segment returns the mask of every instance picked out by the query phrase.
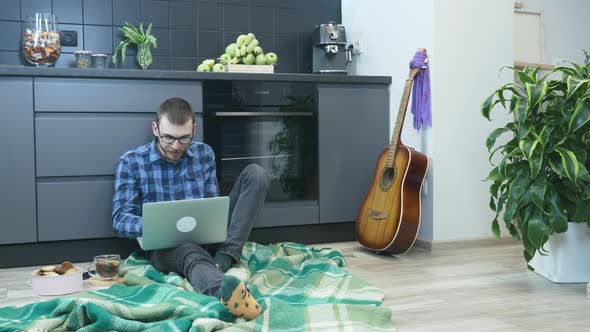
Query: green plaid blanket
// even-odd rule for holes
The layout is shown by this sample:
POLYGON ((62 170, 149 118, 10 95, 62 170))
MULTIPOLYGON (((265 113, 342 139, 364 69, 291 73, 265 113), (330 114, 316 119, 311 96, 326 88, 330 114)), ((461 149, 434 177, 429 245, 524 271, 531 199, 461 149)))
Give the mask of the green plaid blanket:
POLYGON ((185 279, 173 273, 167 275, 159 272, 138 252, 133 253, 121 267, 125 285, 114 285, 106 289, 85 292, 19 307, 0 308, 0 331, 204 331, 395 331, 391 324, 390 310, 379 306, 383 298, 383 292, 343 269, 345 262, 340 252, 329 248, 317 249, 294 243, 281 243, 268 246, 248 242, 243 251, 240 263, 227 272, 246 282, 253 295, 266 310, 257 319, 250 321, 234 318, 216 298, 197 293, 185 279))

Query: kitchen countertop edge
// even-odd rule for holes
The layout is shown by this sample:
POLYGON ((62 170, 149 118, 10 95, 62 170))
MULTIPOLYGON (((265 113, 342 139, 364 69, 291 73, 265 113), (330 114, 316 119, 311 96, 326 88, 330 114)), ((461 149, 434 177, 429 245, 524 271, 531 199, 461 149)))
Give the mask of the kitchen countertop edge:
POLYGON ((309 74, 291 73, 276 73, 272 74, 254 73, 230 73, 160 70, 110 69, 92 69, 41 67, 15 66, 0 65, 0 76, 43 77, 84 78, 127 79, 150 79, 173 80, 233 80, 266 81, 303 82, 354 84, 391 84, 391 76, 367 76, 345 75, 309 74))

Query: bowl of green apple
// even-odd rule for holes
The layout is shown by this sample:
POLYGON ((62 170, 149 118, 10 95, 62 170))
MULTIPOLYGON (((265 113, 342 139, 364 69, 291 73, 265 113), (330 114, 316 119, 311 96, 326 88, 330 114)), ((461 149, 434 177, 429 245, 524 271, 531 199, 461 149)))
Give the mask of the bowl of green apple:
POLYGON ((235 43, 230 44, 225 48, 225 52, 215 59, 206 59, 198 66, 196 70, 202 72, 255 72, 270 73, 274 72, 274 66, 277 62, 278 58, 276 54, 272 52, 265 53, 262 47, 256 37, 253 33, 239 35, 235 43))

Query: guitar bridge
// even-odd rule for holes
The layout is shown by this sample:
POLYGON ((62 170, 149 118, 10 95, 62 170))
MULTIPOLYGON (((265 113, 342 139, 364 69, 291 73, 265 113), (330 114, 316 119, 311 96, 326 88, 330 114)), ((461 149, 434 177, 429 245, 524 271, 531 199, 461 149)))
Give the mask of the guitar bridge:
POLYGON ((370 211, 369 209, 369 217, 373 219, 378 220, 386 219, 388 215, 388 212, 384 211, 380 211, 371 209, 370 211))

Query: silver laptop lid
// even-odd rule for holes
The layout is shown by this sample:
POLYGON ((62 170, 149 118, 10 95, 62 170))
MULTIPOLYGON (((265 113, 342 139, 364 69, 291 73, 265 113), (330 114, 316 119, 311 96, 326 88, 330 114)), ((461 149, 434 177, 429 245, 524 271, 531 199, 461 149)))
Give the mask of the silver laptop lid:
POLYGON ((143 234, 139 242, 143 250, 150 250, 177 247, 186 243, 206 244, 223 242, 226 238, 229 208, 229 197, 224 196, 220 197, 148 203, 143 204, 143 234))

